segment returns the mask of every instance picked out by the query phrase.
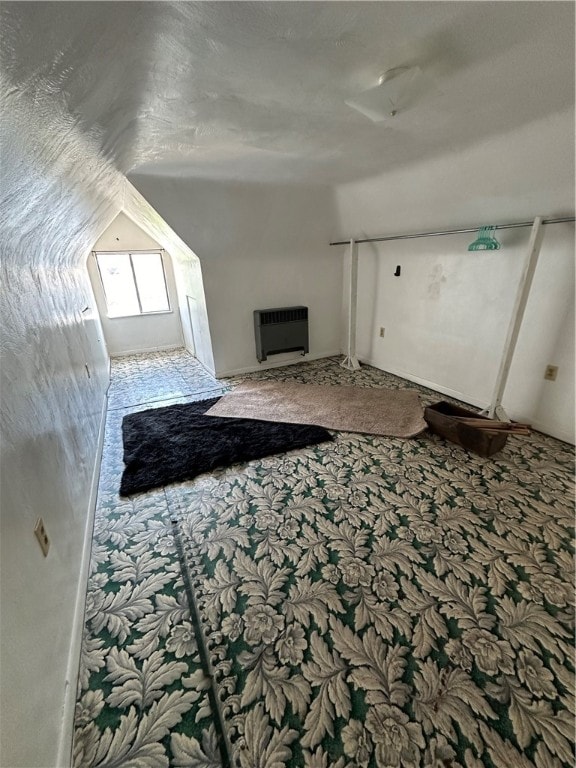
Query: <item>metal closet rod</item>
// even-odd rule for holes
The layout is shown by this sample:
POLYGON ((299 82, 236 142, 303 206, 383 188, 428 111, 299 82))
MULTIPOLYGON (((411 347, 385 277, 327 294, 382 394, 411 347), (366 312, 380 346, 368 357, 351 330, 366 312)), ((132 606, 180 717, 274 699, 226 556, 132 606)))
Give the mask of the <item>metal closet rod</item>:
POLYGON ((92 249, 90 253, 97 254, 105 254, 128 253, 152 253, 165 252, 165 248, 133 249, 120 249, 114 250, 100 250, 92 249))
MULTIPOLYGON (((355 244, 417 238, 450 235, 462 233, 477 233, 479 226, 470 228, 449 230, 442 231, 418 233, 366 238, 360 239, 354 239, 355 244)), ((507 224, 494 225, 492 229, 496 230, 526 227, 531 227, 534 221, 526 221, 507 224)), ((543 220, 541 224, 552 224, 576 221, 576 217, 563 217, 543 220)), ((343 245, 350 245, 350 239, 340 241, 330 242, 330 246, 343 245)))

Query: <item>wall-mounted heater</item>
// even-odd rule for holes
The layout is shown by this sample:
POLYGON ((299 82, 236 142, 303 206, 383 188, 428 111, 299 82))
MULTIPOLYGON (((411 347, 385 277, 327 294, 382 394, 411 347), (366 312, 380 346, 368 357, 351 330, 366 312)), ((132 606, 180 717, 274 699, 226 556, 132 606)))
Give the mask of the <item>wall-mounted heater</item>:
POLYGON ((256 354, 259 362, 265 361, 268 355, 296 351, 302 351, 303 355, 309 352, 308 319, 308 307, 302 306, 289 307, 255 310, 254 315, 256 354))

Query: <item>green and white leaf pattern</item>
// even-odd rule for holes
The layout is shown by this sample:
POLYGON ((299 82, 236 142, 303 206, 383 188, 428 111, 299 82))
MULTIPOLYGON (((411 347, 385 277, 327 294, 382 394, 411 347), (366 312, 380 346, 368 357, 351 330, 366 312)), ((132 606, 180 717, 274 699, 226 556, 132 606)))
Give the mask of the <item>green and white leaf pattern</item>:
MULTIPOLYGON (((127 501, 114 496, 122 466, 117 433, 109 433, 95 532, 76 720, 75 766, 194 766, 212 768, 222 764, 222 743, 208 695, 213 678, 234 766, 242 768, 410 768, 567 768, 574 764, 574 635, 573 448, 535 432, 530 438, 510 437, 505 448, 491 459, 481 459, 429 434, 410 440, 338 433, 332 443, 225 469, 127 501), (170 520, 176 518, 184 553, 186 579, 192 587, 198 617, 190 612, 170 520), (195 621, 207 642, 211 679, 202 667, 195 621)), ((297 380, 308 383, 414 388, 426 403, 441 399, 433 393, 366 366, 354 374, 339 367, 336 360, 321 360, 243 377, 297 380)), ((173 352, 168 366, 183 376, 191 360, 173 352)), ((213 396, 219 384, 204 378, 194 398, 213 396)), ((117 431, 122 411, 110 412, 110 424, 117 431)), ((118 365, 122 368, 138 368, 136 359, 118 365)))
POLYGON ((210 725, 210 728, 202 733, 202 739, 201 744, 196 738, 177 733, 172 735, 171 740, 173 759, 172 765, 176 768, 220 768, 221 764, 221 760, 217 736, 214 727, 210 725))

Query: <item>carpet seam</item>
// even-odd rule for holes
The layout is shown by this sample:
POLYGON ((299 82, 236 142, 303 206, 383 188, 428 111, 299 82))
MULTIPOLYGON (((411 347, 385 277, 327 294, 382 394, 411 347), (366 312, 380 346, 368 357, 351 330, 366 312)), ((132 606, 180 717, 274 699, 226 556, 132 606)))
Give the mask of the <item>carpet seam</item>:
POLYGON ((220 707, 217 688, 213 669, 206 646, 196 600, 184 554, 178 519, 171 518, 171 522, 177 551, 180 562, 182 577, 198 648, 201 665, 205 675, 210 681, 210 687, 208 691, 208 697, 215 717, 213 718, 215 729, 219 738, 220 753, 222 758, 222 768, 232 768, 231 749, 224 726, 224 721, 220 707))

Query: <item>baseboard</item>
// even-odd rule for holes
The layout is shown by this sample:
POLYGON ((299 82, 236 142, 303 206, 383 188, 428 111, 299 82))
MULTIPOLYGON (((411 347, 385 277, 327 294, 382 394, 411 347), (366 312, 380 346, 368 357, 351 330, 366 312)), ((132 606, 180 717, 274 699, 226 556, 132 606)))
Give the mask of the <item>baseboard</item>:
POLYGON ((108 397, 106 392, 100 419, 95 462, 91 482, 84 536, 80 570, 75 605, 66 677, 61 729, 57 757, 57 765, 62 768, 72 765, 73 757, 72 753, 74 729, 74 718, 83 631, 85 609, 91 552, 92 538, 103 448, 105 431, 108 397))
POLYGON ((128 355, 154 353, 155 352, 170 351, 178 349, 185 349, 182 343, 165 346, 133 349, 120 352, 110 353, 110 358, 116 358, 123 357, 128 355))
POLYGON ((534 430, 555 438, 570 445, 575 445, 574 435, 566 430, 556 428, 552 428, 537 421, 531 420, 531 425, 534 430))
POLYGON ((212 376, 216 378, 216 374, 214 370, 210 368, 201 360, 187 348, 184 346, 185 351, 208 373, 212 376))
POLYGON ((372 360, 368 358, 362 358, 362 362, 378 369, 415 383, 419 384, 438 393, 446 395, 464 403, 482 409, 489 407, 489 402, 476 399, 465 393, 438 384, 414 375, 405 372, 393 367, 383 368, 372 360))
POLYGON ((234 369, 215 372, 216 378, 223 378, 247 373, 251 373, 276 368, 299 364, 310 361, 338 356, 341 354, 337 351, 301 355, 296 358, 275 362, 265 362, 254 366, 254 365, 244 368, 234 369))
MULTIPOLYGON (((368 358, 363 358, 362 362, 376 368, 421 385, 436 392, 447 395, 462 402, 484 410, 489 407, 489 403, 484 401, 477 400, 466 394, 459 391, 444 387, 435 383, 407 373, 391 367, 384 369, 368 358)), ((531 419, 530 422, 533 429, 554 438, 571 445, 575 444, 573 433, 563 429, 553 428, 539 422, 531 419)))

